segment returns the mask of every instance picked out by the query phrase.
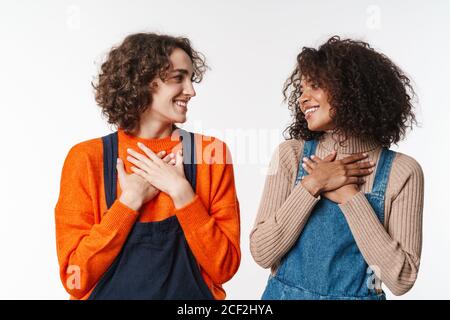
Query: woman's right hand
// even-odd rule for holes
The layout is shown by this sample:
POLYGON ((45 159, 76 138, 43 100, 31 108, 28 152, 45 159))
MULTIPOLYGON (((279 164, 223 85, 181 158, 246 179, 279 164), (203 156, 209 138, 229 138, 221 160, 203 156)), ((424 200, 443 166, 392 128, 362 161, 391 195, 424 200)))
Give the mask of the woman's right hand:
POLYGON ((304 157, 302 166, 307 167, 310 172, 309 176, 305 176, 301 183, 312 195, 316 197, 321 193, 334 190, 349 184, 360 184, 364 183, 364 179, 361 177, 371 174, 376 163, 369 161, 358 163, 357 162, 367 158, 369 156, 364 153, 351 155, 340 160, 334 160, 336 157, 336 153, 334 152, 329 155, 319 162, 314 162, 314 156, 309 159, 304 157))
MULTIPOLYGON (((119 157, 117 160, 117 167, 119 184, 122 191, 119 201, 134 211, 138 211, 143 204, 153 199, 160 191, 138 175, 134 173, 130 174, 126 173, 123 162, 119 157)), ((175 156, 172 152, 162 159, 165 163, 175 164, 175 156)), ((165 151, 161 151, 156 155, 161 158, 165 155, 165 151)))

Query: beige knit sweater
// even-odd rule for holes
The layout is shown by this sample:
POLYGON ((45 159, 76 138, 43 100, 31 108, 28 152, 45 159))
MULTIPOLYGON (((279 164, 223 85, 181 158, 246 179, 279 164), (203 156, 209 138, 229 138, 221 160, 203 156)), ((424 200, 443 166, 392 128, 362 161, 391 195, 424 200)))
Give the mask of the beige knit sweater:
MULTIPOLYGON (((363 194, 371 191, 376 171, 366 177, 366 183, 361 186, 360 192, 345 204, 339 206, 343 213, 359 248, 368 265, 377 268, 378 276, 394 295, 402 295, 412 287, 417 277, 420 261, 422 242, 422 221, 424 182, 422 169, 414 159, 402 153, 397 153, 392 165, 385 196, 385 216, 384 225, 381 224, 371 206, 363 194)), ((270 165, 269 174, 266 179, 261 201, 254 227, 250 235, 250 250, 255 261, 264 268, 271 268, 275 272, 281 259, 296 242, 314 207, 320 199, 311 195, 301 184, 294 186, 299 162, 302 157, 304 142, 293 139, 281 143, 273 155, 270 165)), ((322 158, 329 154, 334 148, 337 152, 337 159, 341 159, 353 153, 366 152, 369 156, 368 160, 378 161, 382 149, 374 142, 352 137, 342 146, 335 142, 338 138, 327 133, 319 141, 315 154, 322 158)))

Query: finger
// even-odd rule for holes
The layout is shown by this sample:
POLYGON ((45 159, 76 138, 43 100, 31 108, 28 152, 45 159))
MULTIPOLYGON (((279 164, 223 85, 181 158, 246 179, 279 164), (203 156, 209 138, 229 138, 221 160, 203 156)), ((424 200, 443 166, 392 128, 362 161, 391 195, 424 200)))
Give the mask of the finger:
POLYGON ((307 165, 313 169, 316 167, 317 163, 316 163, 312 160, 306 157, 303 158, 303 163, 307 164, 307 165))
POLYGON ((147 163, 152 161, 148 159, 146 159, 146 162, 135 158, 129 155, 127 158, 128 161, 136 166, 141 169, 148 172, 148 171, 152 170, 152 167, 148 165, 149 164, 147 163))
POLYGON ((156 156, 156 154, 150 149, 143 144, 144 143, 138 142, 138 146, 151 160, 160 165, 162 162, 160 158, 156 156))
POLYGON ((311 157, 312 161, 316 163, 320 163, 324 161, 325 160, 323 160, 319 157, 315 155, 312 155, 311 157))
POLYGON ((175 159, 175 161, 174 165, 179 168, 182 168, 183 166, 183 160, 182 151, 180 150, 178 151, 177 151, 176 155, 174 161, 175 159))
POLYGON ((158 157, 162 159, 163 157, 166 153, 163 149, 162 151, 161 151, 158 153, 157 154, 158 157))
POLYGON ((148 174, 144 171, 136 167, 132 166, 131 169, 132 171, 147 181, 150 182, 150 179, 148 174))
POLYGON ((364 153, 359 153, 361 154, 355 154, 347 157, 341 160, 343 164, 348 164, 353 163, 359 161, 368 157, 368 154, 364 153))
POLYGON ((164 156, 163 162, 168 163, 172 161, 174 159, 175 155, 172 153, 168 154, 165 158, 164 156))
POLYGON ((361 177, 349 177, 347 180, 346 184, 363 184, 365 183, 365 179, 361 177))
POLYGON ((312 170, 310 166, 307 165, 309 164, 303 163, 302 166, 307 173, 310 174, 311 174, 312 170))
POLYGON ((337 155, 337 152, 335 151, 333 151, 323 159, 323 161, 328 162, 334 161, 337 155))
POLYGON ((123 181, 124 177, 125 179, 126 174, 123 161, 119 158, 117 158, 117 162, 116 169, 117 167, 119 181, 123 181))
POLYGON ((366 162, 356 163, 345 165, 345 168, 348 169, 367 169, 372 168, 374 167, 376 163, 373 161, 368 161, 366 162))
MULTIPOLYGON (((136 151, 131 148, 128 148, 127 150, 128 154, 145 164, 148 169, 149 169, 156 165, 154 161, 150 159, 145 155, 136 151)), ((158 159, 158 161, 162 162, 163 161, 159 158, 158 158, 156 154, 154 154, 154 157, 158 159)), ((135 162, 129 161, 131 162, 135 164, 135 162)), ((141 167, 142 169, 142 166, 138 166, 141 167)), ((128 156, 127 159, 128 161, 128 156)))
POLYGON ((370 175, 373 171, 373 169, 355 169, 351 170, 348 170, 347 173, 348 176, 365 176, 370 175))

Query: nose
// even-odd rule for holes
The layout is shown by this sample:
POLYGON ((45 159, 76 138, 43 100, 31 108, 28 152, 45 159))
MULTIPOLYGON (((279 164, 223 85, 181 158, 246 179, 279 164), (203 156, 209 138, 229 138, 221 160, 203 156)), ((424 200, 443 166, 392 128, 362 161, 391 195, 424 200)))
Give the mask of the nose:
POLYGON ((191 80, 187 80, 183 90, 183 94, 188 96, 193 97, 196 95, 196 92, 193 86, 193 84, 191 80))
POLYGON ((303 108, 304 104, 310 100, 310 98, 309 93, 308 95, 306 90, 304 91, 303 91, 299 98, 300 106, 301 110, 304 112, 303 108))

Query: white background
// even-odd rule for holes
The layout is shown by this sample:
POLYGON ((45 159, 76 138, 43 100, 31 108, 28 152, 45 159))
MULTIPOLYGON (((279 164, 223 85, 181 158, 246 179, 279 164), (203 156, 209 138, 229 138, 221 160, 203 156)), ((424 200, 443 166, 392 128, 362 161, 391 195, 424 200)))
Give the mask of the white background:
POLYGON ((422 165, 425 176, 424 240, 420 274, 413 289, 401 298, 388 293, 388 299, 449 299, 449 251, 450 247, 449 176, 448 166, 450 153, 448 128, 450 115, 449 84, 450 65, 447 58, 450 51, 450 1, 444 1, 134 1, 0 1, 0 128, 1 146, 0 169, 0 299, 68 299, 59 279, 55 242, 54 209, 58 196, 61 168, 69 148, 78 142, 106 134, 110 130, 101 117, 90 84, 108 50, 132 32, 151 31, 188 36, 196 48, 205 54, 211 69, 204 82, 196 87, 197 95, 192 102, 185 128, 222 138, 229 145, 236 163, 235 172, 238 195, 241 206, 241 228, 242 262, 237 275, 225 285, 229 299, 259 299, 269 273, 253 262, 249 250, 249 235, 258 207, 268 162, 274 149, 283 139, 281 133, 291 119, 286 106, 282 104, 281 87, 294 66, 295 58, 302 46, 317 46, 334 34, 366 40, 401 66, 413 80, 418 94, 417 114, 421 125, 394 149, 413 156, 422 165))

